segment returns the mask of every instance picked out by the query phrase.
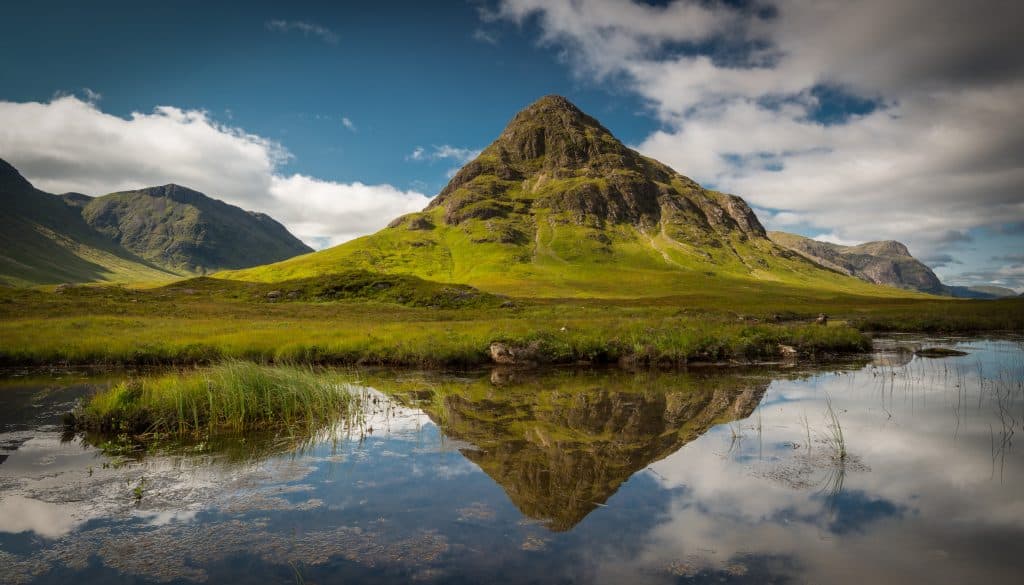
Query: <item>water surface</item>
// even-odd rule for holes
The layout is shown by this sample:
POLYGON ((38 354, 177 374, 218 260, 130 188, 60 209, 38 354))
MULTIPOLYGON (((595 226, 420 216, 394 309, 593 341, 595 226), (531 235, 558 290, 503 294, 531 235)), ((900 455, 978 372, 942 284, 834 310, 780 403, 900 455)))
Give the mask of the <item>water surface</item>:
POLYGON ((366 398, 361 416, 302 436, 255 435, 161 445, 145 454, 111 447, 103 438, 64 435, 60 419, 77 398, 124 375, 7 375, 0 383, 0 583, 282 582, 579 582, 612 583, 734 582, 861 583, 866 582, 1017 583, 1024 549, 1024 457, 1015 445, 1024 423, 1024 348, 1019 341, 901 339, 879 342, 872 357, 823 369, 784 365, 752 370, 629 373, 617 370, 496 371, 457 375, 357 372, 366 398), (956 347, 968 356, 927 360, 907 351, 923 344, 956 347))

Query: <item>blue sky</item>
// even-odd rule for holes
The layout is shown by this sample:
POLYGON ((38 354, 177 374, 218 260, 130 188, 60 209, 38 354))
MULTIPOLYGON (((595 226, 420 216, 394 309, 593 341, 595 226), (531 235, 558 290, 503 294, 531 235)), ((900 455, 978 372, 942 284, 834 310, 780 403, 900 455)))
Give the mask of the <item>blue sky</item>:
POLYGON ((972 11, 958 3, 803 0, 651 3, 603 0, 498 0, 487 2, 247 3, 244 9, 227 2, 11 4, 0 27, 0 153, 42 189, 92 193, 176 181, 251 209, 270 212, 306 241, 322 247, 380 228, 395 215, 421 207, 460 165, 495 137, 515 112, 544 94, 564 94, 630 145, 707 185, 740 194, 753 204, 768 226, 844 243, 890 238, 904 241, 945 279, 957 283, 997 282, 1024 290, 1024 170, 1018 105, 1024 97, 1024 75, 1014 6, 993 0, 986 10, 972 11))
POLYGON ((536 46, 530 33, 513 26, 483 26, 476 5, 458 2, 366 3, 356 9, 280 2, 252 2, 242 11, 226 3, 174 2, 140 8, 138 2, 101 2, 99 12, 93 4, 69 2, 59 11, 31 2, 10 6, 0 28, 3 54, 18 56, 0 62, 1 98, 13 101, 45 101, 60 92, 98 91, 102 110, 122 117, 160 105, 207 110, 214 119, 281 142, 294 154, 285 170, 346 182, 390 183, 403 188, 418 187, 434 193, 447 182, 445 161, 418 162, 406 159, 416 148, 447 144, 480 149, 496 137, 514 113, 544 93, 570 94, 575 103, 614 128, 623 141, 639 141, 656 126, 635 96, 574 79, 549 50, 536 46), (294 27, 303 22, 330 31, 327 39, 294 27), (496 37, 497 44, 473 38, 478 29, 496 37), (355 130, 348 129, 341 120, 348 117, 355 130), (273 27, 275 21, 293 26, 273 27))

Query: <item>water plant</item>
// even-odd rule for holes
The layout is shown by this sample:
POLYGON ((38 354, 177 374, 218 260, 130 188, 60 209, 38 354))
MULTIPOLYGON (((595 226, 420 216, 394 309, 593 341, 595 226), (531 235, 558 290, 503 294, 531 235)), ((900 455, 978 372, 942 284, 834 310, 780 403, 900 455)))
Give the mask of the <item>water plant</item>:
POLYGON ((830 396, 826 393, 825 398, 828 420, 829 418, 827 441, 833 447, 836 459, 841 462, 845 462, 848 455, 845 440, 840 422, 830 396))
POLYGON ((79 429, 131 435, 160 433, 181 434, 216 431, 242 432, 273 427, 290 427, 326 423, 347 412, 353 398, 349 386, 339 375, 299 366, 270 366, 236 360, 227 360, 213 366, 153 377, 133 378, 94 395, 75 412, 74 423, 79 429))

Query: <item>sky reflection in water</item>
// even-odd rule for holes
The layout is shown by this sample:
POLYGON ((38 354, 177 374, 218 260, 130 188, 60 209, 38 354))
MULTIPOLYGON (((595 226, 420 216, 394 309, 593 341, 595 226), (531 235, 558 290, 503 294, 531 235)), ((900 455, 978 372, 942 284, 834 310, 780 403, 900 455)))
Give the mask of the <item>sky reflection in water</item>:
POLYGON ((777 582, 1016 582, 1024 540, 1024 457, 1013 444, 1024 420, 1024 348, 1016 341, 960 341, 965 357, 926 360, 896 350, 905 341, 881 343, 873 361, 816 372, 792 370, 633 374, 615 371, 556 372, 543 375, 503 372, 468 377, 368 374, 363 382, 383 390, 358 427, 339 425, 312 438, 252 437, 225 447, 131 458, 104 455, 79 439, 61 443, 60 414, 95 381, 6 378, 0 395, 0 582, 216 581, 250 582, 407 581, 660 583, 678 581, 777 582), (850 455, 837 462, 824 397, 830 396, 850 455))

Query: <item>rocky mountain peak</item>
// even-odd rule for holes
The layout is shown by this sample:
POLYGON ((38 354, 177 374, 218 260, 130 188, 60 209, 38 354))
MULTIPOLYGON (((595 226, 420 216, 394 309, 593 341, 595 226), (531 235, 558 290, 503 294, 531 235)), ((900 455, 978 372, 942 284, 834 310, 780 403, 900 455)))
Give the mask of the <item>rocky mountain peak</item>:
MULTIPOLYGON (((511 243, 528 239, 538 216, 600 230, 610 225, 629 224, 648 234, 665 231, 670 238, 681 237, 687 244, 700 245, 717 242, 728 233, 738 232, 746 237, 765 238, 765 230, 742 198, 709 191, 668 167, 625 146, 607 128, 562 96, 548 95, 537 100, 515 115, 497 139, 460 170, 427 208, 444 208, 444 224, 461 225, 470 220, 488 221, 490 234, 477 240, 511 243)), ((392 227, 428 225, 426 217, 398 219, 392 227)))
POLYGON ((894 240, 879 241, 870 242, 856 246, 850 247, 854 250, 859 252, 877 256, 895 256, 910 257, 911 255, 908 248, 902 243, 894 240))
POLYGON ((636 168, 638 155, 626 147, 595 119, 585 113, 565 98, 557 95, 550 95, 541 98, 518 113, 510 122, 496 141, 488 150, 500 160, 508 163, 531 162, 556 175, 565 175, 578 170, 596 166, 609 168, 614 166, 636 168))

